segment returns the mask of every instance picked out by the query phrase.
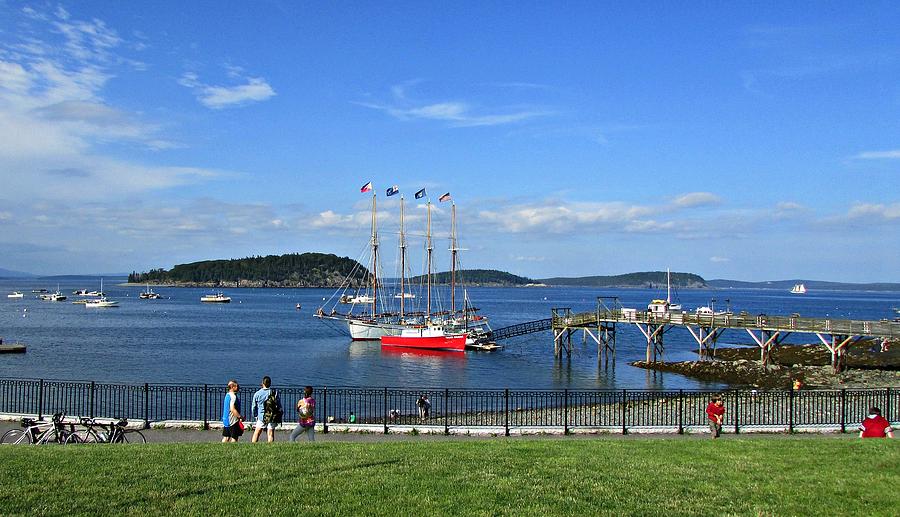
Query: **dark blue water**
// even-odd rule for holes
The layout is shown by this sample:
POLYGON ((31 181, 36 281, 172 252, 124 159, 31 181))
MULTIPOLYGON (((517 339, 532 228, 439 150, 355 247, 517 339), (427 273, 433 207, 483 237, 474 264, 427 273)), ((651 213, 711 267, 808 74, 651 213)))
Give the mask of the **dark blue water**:
MULTIPOLYGON (((122 306, 112 309, 89 309, 71 303, 74 288, 98 289, 99 278, 60 280, 60 290, 69 295, 67 302, 42 302, 29 291, 34 288, 56 289, 57 280, 0 280, 0 337, 28 344, 28 353, 0 355, 0 377, 139 382, 223 383, 231 377, 252 386, 265 374, 281 385, 329 385, 494 388, 604 388, 665 389, 718 388, 716 384, 703 383, 674 374, 652 373, 626 365, 628 361, 644 358, 645 340, 634 327, 619 326, 616 366, 598 365, 596 346, 590 339, 582 346, 580 332, 572 359, 555 360, 551 334, 544 332, 507 341, 502 352, 453 354, 382 351, 378 342, 354 342, 312 316, 314 309, 333 291, 318 289, 227 289, 234 302, 226 305, 201 304, 198 298, 208 290, 187 288, 155 288, 165 298, 158 300, 139 300, 141 288, 115 285, 125 279, 105 279, 105 291, 122 306), (6 299, 6 294, 14 290, 25 291, 25 300, 6 299)), ((724 309, 727 298, 733 310, 784 316, 797 311, 804 316, 861 319, 893 318, 892 307, 900 306, 900 293, 815 291, 802 295, 763 290, 685 290, 676 296, 687 311, 716 299, 716 309, 724 309)), ((469 296, 496 327, 549 317, 552 307, 570 307, 575 311, 595 310, 597 295, 618 296, 625 307, 645 308, 649 300, 666 294, 647 289, 539 288, 469 288, 469 296)), ((676 328, 665 335, 667 361, 693 359, 696 345, 686 330, 676 328)), ((747 334, 728 330, 718 344, 748 344, 747 334)), ((815 336, 795 334, 790 342, 814 342, 815 336)))

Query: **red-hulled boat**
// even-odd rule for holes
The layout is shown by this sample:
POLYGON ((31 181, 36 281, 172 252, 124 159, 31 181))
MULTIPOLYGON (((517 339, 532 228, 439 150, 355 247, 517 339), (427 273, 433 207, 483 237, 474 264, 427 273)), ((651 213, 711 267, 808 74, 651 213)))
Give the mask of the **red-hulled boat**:
POLYGON ((438 327, 431 327, 429 328, 411 328, 403 329, 400 335, 393 336, 385 335, 381 337, 382 346, 403 347, 422 349, 435 350, 463 351, 465 348, 466 338, 466 334, 462 333, 458 334, 446 334, 443 329, 438 327))

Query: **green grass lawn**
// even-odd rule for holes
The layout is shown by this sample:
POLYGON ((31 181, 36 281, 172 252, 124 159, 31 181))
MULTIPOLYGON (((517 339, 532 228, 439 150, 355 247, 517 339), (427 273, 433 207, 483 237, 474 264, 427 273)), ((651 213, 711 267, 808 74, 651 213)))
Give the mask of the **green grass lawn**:
POLYGON ((434 515, 439 514, 492 515, 694 514, 703 515, 896 515, 900 506, 900 441, 821 438, 725 439, 717 441, 693 439, 511 439, 374 443, 178 444, 0 447, 0 514, 136 514, 187 513, 195 515, 324 514, 434 515))

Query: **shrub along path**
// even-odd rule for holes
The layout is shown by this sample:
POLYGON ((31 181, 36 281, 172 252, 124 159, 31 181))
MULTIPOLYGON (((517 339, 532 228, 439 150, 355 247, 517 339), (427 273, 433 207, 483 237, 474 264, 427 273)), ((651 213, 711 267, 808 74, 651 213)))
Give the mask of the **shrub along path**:
POLYGON ((892 515, 900 505, 900 440, 853 440, 821 437, 815 438, 693 440, 652 438, 555 440, 511 439, 356 443, 280 443, 254 446, 213 443, 163 443, 116 446, 0 446, 0 506, 3 514, 158 514, 162 513, 229 514, 262 513, 319 514, 504 514, 508 515, 637 514, 666 514, 892 515))

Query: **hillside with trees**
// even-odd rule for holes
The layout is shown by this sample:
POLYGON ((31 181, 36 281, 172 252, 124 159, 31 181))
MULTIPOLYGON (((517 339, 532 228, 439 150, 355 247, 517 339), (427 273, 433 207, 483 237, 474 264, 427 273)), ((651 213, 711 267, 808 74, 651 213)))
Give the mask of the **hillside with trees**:
MULTIPOLYGON (((460 284, 486 286, 519 286, 534 283, 534 280, 498 270, 474 269, 465 269, 456 272, 457 277, 456 281, 460 284)), ((431 281, 435 284, 449 284, 451 280, 451 274, 448 270, 447 272, 433 273, 431 281)), ((416 284, 425 282, 425 276, 418 276, 410 279, 410 282, 416 284)))
MULTIPOLYGON (((549 278, 538 280, 542 283, 555 286, 613 287, 630 287, 651 288, 659 286, 665 286, 667 282, 667 273, 663 270, 653 272, 639 272, 609 276, 593 276, 568 278, 562 277, 549 278)), ((700 276, 689 273, 674 273, 670 274, 672 287, 683 288, 708 288, 706 281, 700 276)))
POLYGON ((348 281, 352 287, 364 285, 369 271, 356 261, 346 257, 339 257, 333 254, 311 253, 274 255, 221 260, 212 260, 176 265, 171 270, 155 269, 142 273, 132 272, 127 280, 132 283, 163 285, 240 287, 338 287, 348 281))

